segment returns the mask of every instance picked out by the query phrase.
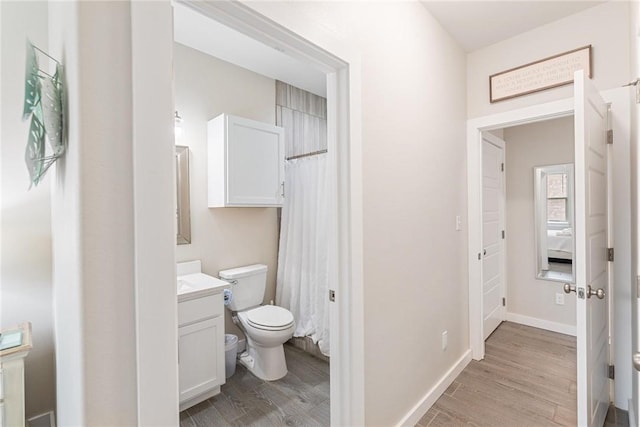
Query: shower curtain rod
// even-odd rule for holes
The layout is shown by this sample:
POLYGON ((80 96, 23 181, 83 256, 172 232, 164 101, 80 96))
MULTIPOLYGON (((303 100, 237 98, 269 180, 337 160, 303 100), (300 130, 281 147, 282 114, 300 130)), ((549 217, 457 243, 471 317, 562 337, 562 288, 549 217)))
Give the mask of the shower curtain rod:
POLYGON ((304 154, 297 155, 288 157, 287 156, 286 160, 292 160, 301 158, 308 157, 325 153, 329 152, 328 151, 327 149, 323 149, 323 150, 316 151, 304 154))

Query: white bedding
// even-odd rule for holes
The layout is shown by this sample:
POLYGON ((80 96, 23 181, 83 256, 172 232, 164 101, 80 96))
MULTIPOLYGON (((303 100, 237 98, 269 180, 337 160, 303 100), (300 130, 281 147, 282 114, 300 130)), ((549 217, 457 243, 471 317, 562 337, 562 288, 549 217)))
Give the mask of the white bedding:
POLYGON ((554 251, 563 252, 571 254, 573 250, 573 238, 571 234, 563 231, 565 230, 547 230, 548 237, 547 242, 547 247, 549 251, 554 251))

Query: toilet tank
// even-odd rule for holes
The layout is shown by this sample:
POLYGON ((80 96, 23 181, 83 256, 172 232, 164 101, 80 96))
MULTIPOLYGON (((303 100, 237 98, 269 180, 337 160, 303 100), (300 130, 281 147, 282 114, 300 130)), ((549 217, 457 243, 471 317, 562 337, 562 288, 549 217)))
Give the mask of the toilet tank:
POLYGON ((233 311, 240 311, 259 306, 262 302, 265 294, 267 273, 267 266, 262 264, 255 264, 248 266, 240 267, 232 269, 220 271, 218 276, 222 279, 231 283, 232 299, 227 307, 233 311))

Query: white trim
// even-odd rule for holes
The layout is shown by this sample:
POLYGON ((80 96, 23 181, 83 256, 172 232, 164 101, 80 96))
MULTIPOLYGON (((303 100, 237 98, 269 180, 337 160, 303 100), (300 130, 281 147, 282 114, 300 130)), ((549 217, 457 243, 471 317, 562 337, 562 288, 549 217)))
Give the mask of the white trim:
POLYGON ((484 356, 484 349, 482 311, 482 291, 481 287, 482 269, 482 264, 477 257, 482 251, 482 204, 481 200, 482 188, 482 131, 535 122, 571 115, 574 107, 572 98, 477 118, 467 120, 467 168, 468 190, 468 275, 469 297, 469 343, 474 359, 481 360, 484 356))
POLYGON ((327 73, 327 98, 329 147, 335 147, 333 158, 337 191, 337 220, 338 238, 336 244, 339 278, 334 287, 336 294, 336 304, 330 304, 330 318, 332 341, 332 356, 330 368, 331 425, 364 425, 364 323, 363 272, 362 199, 360 63, 359 57, 354 54, 345 55, 345 45, 340 46, 341 55, 331 47, 316 45, 266 17, 249 6, 237 1, 212 1, 176 0, 181 3, 227 26, 270 46, 278 46, 293 57, 311 64, 327 73))
POLYGON ((453 382, 470 362, 472 359, 470 350, 467 350, 460 359, 458 359, 455 363, 424 396, 402 419, 396 426, 415 426, 420 419, 424 416, 431 407, 453 382))
POLYGON ((576 326, 546 320, 527 316, 515 313, 507 312, 506 315, 506 320, 511 322, 533 327, 550 331, 572 336, 576 336, 576 326))
POLYGON ((175 196, 175 142, 173 136, 173 117, 174 107, 172 74, 173 52, 173 11, 170 3, 165 1, 131 2, 131 38, 132 84, 131 91, 132 107, 134 236, 135 300, 138 426, 179 424, 178 395, 178 351, 175 248, 175 196))
POLYGON ((611 382, 613 389, 613 401, 616 407, 627 410, 627 402, 632 394, 632 381, 633 369, 628 360, 628 355, 632 353, 631 334, 631 305, 629 301, 629 293, 635 281, 631 270, 631 171, 630 152, 631 139, 630 135, 631 105, 629 101, 629 88, 622 87, 599 92, 604 100, 611 105, 611 114, 615 119, 608 126, 614 130, 614 144, 609 146, 608 158, 611 163, 608 167, 610 183, 609 192, 611 201, 609 219, 612 223, 610 235, 610 247, 614 247, 616 252, 615 262, 610 264, 610 280, 608 301, 610 305, 609 313, 610 317, 611 351, 611 361, 616 367, 616 381, 611 382))

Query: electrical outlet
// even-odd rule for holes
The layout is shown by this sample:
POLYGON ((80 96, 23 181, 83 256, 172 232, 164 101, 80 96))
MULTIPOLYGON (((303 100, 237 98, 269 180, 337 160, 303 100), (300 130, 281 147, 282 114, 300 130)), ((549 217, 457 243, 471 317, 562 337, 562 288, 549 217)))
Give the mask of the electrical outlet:
POLYGON ((564 299, 564 294, 562 293, 556 293, 555 296, 555 303, 558 305, 563 305, 565 304, 564 299))
POLYGON ((456 217, 456 230, 459 231, 461 230, 461 217, 462 216, 458 215, 456 217))
POLYGON ((447 350, 448 344, 448 335, 447 331, 444 331, 442 334, 442 350, 445 351, 447 350))

